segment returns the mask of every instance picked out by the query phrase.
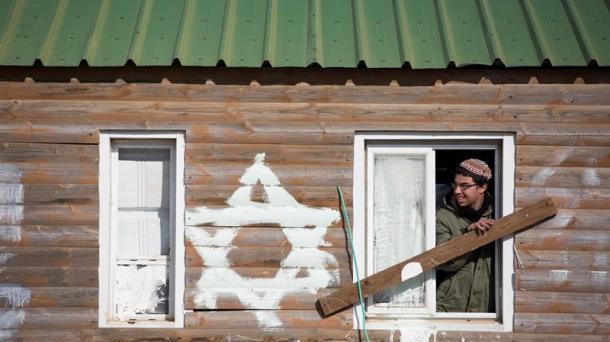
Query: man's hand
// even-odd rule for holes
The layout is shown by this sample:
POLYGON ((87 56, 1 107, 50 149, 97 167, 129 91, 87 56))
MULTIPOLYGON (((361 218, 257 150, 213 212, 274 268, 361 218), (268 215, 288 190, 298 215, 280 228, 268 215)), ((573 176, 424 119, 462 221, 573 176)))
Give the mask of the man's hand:
POLYGON ((468 226, 468 231, 476 230, 477 235, 485 234, 487 230, 488 230, 495 224, 495 220, 491 219, 481 219, 478 221, 473 223, 468 226))

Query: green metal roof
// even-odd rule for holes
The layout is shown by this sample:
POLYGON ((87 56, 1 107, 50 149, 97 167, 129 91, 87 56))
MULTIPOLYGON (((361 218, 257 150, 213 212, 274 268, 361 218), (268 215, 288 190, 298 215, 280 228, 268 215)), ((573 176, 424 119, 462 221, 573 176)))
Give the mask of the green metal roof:
POLYGON ((362 61, 370 68, 399 68, 407 62, 414 68, 446 68, 452 61, 456 66, 475 65, 491 65, 497 60, 510 67, 539 66, 547 59, 554 66, 585 66, 594 60, 601 66, 610 66, 610 5, 604 0, 296 0, 0 0, 0 65, 31 66, 38 59, 46 66, 78 66, 83 59, 91 66, 123 66, 131 59, 137 66, 168 66, 178 59, 183 66, 215 66, 222 60, 229 67, 261 67, 266 60, 274 67, 305 67, 315 62, 324 67, 357 67, 362 61))

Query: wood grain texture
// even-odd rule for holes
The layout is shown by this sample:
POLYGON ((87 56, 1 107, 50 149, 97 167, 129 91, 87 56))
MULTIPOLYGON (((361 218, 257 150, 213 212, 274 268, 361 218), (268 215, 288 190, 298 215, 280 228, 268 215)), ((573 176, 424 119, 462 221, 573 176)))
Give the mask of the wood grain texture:
MULTIPOLYGON (((22 324, 14 323, 8 328, 22 328, 26 329, 30 328, 47 329, 87 329, 96 328, 98 315, 97 309, 91 308, 24 308, 20 310, 26 314, 22 324)), ((2 308, 0 311, 0 316, 14 309, 6 309, 2 308)))
POLYGON ((44 266, 51 267, 95 267, 99 264, 98 248, 86 248, 76 247, 72 248, 60 247, 34 247, 12 246, 10 247, 0 247, 0 252, 5 256, 2 265, 7 266, 35 266, 40 267, 44 266))
POLYGON ((541 270, 515 269, 515 289, 519 291, 549 291, 560 292, 583 293, 606 293, 610 292, 610 273, 606 271, 572 270, 541 270))
POLYGON ((516 235, 515 243, 520 250, 552 250, 559 251, 563 250, 568 251, 610 251, 610 231, 587 230, 557 229, 534 229, 529 231, 523 232, 516 235))
POLYGON ((515 311, 519 313, 578 313, 601 314, 606 314, 610 313, 610 295, 607 293, 576 293, 554 292, 539 292, 517 291, 515 294, 515 311))
POLYGON ((11 283, 18 284, 24 287, 98 287, 98 267, 57 267, 19 266, 15 267, 3 266, 0 269, 0 275, 3 283, 11 283))
POLYGON ((99 234, 97 226, 82 226, 48 225, 44 226, 40 225, 34 225, 30 226, 0 226, 0 246, 13 246, 17 245, 27 247, 93 247, 95 248, 99 246, 98 240, 99 234))
POLYGON ((516 267, 528 269, 542 269, 565 270, 581 270, 604 271, 610 269, 610 252, 605 251, 601 252, 577 251, 571 250, 567 251, 561 250, 557 251, 553 250, 534 250, 521 248, 517 248, 515 253, 518 259, 516 267))
POLYGON ((598 314, 579 314, 547 313, 515 313, 515 332, 520 333, 557 334, 599 335, 610 335, 610 315, 598 314))
MULTIPOLYGON (((256 311, 252 310, 244 311, 222 311, 210 312, 202 311, 186 313, 185 318, 185 328, 196 328, 217 329, 226 327, 227 322, 232 322, 231 326, 236 329, 259 329, 259 322, 256 316, 256 311)), ((278 316, 282 328, 307 328, 330 329, 352 329, 352 314, 350 311, 333 315, 332 317, 322 318, 318 312, 314 310, 277 310, 271 312, 278 316)))
MULTIPOLYGON (((75 307, 79 307, 98 308, 98 289, 93 287, 31 287, 27 289, 31 292, 31 299, 23 306, 30 308, 34 308, 75 307)), ((0 297, 0 307, 9 307, 6 297, 0 297)), ((0 290, 7 285, 0 284, 0 290)))

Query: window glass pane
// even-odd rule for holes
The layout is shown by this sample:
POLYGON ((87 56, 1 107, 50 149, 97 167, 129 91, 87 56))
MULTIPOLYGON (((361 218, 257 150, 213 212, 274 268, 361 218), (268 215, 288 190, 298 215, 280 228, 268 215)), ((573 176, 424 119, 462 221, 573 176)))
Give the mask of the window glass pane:
POLYGON ((119 264, 116 269, 116 284, 115 297, 116 313, 119 318, 128 318, 140 314, 168 314, 168 304, 169 282, 168 277, 169 273, 169 269, 167 265, 145 265, 141 264, 135 265, 119 264))
POLYGON ((167 208, 169 205, 169 175, 170 153, 168 149, 133 148, 119 148, 119 164, 118 171, 119 191, 118 202, 119 208, 167 208))
MULTIPOLYGON (((375 273, 424 251, 425 247, 424 202, 425 198, 425 155, 387 154, 376 154, 374 158, 374 188, 373 232, 374 236, 373 259, 375 273)), ((405 307, 425 307, 424 282, 424 276, 421 275, 374 296, 374 303, 387 303, 392 306, 405 307)))
POLYGON ((128 257, 153 258, 157 256, 165 255, 169 255, 169 209, 158 209, 160 210, 142 211, 118 211, 118 222, 117 257, 128 257))

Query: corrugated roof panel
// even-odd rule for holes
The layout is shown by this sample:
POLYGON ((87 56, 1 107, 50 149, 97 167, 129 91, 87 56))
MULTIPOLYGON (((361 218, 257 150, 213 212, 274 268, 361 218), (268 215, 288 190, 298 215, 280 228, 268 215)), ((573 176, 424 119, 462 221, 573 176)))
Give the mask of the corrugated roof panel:
POLYGON ((439 6, 442 22, 447 44, 449 59, 459 66, 478 64, 490 65, 493 61, 489 53, 486 36, 483 30, 481 17, 476 0, 440 0, 439 6))
POLYGON ((364 60, 368 67, 378 68, 381 67, 392 67, 401 64, 403 60, 399 46, 399 41, 397 35, 395 12, 393 5, 393 0, 378 0, 374 1, 358 0, 355 3, 356 15, 358 27, 360 47, 360 60, 364 60))
POLYGON ((490 40, 494 51, 494 58, 500 59, 505 65, 518 66, 524 66, 539 65, 543 62, 538 53, 534 39, 534 35, 529 28, 523 8, 519 2, 507 1, 482 0, 481 4, 489 33, 490 40))
POLYGON ((549 59, 553 66, 561 66, 586 65, 588 62, 582 52, 575 35, 568 17, 561 0, 538 0, 534 1, 529 1, 525 3, 530 15, 531 21, 544 57, 545 59, 549 59))
POLYGON ((266 24, 268 10, 267 5, 267 0, 230 0, 224 28, 225 35, 223 41, 223 46, 221 58, 225 61, 226 65, 232 67, 261 66, 264 60, 266 24))
POLYGON ((308 0, 293 0, 289 1, 279 0, 271 0, 269 15, 269 28, 267 40, 267 58, 272 65, 277 67, 290 66, 306 67, 311 61, 308 52, 311 48, 312 43, 308 36, 309 18, 309 7, 308 0))
POLYGON ((175 56, 176 45, 181 28, 184 0, 145 0, 140 12, 140 14, 129 56, 138 65, 142 66, 171 65, 175 56))
POLYGON ((605 0, 274 0, 0 0, 0 65, 32 65, 39 57, 45 65, 77 66, 84 57, 90 66, 123 66, 131 59, 138 65, 171 65, 176 57, 185 66, 216 66, 221 59, 230 67, 260 67, 266 59, 275 67, 303 67, 317 62, 324 67, 355 67, 363 60, 368 67, 400 67, 406 62, 414 68, 445 68, 451 60, 457 65, 490 65, 497 59, 507 66, 540 66, 546 58, 556 66, 586 66, 592 58, 601 66, 610 66, 610 4, 605 0))
POLYGON ((353 13, 354 15, 353 3, 349 0, 313 0, 314 4, 314 26, 315 34, 314 38, 316 45, 314 48, 314 55, 316 55, 320 65, 324 67, 356 67, 359 61, 359 57, 357 54, 356 37, 353 13))
POLYGON ((49 32, 47 40, 43 47, 40 58, 42 62, 45 66, 63 66, 78 65, 85 55, 85 49, 91 33, 95 25, 100 6, 100 0, 94 0, 85 1, 79 0, 62 0, 57 9, 55 18, 49 32))
POLYGON ((39 56, 54 18, 59 1, 53 0, 32 0, 28 1, 18 1, 14 7, 11 17, 12 18, 5 31, 0 50, 0 64, 5 65, 32 65, 39 56))
POLYGON ((570 9, 576 25, 580 32, 580 36, 588 52, 589 59, 595 59, 599 65, 610 65, 610 11, 608 11, 607 3, 603 0, 590 0, 586 1, 578 0, 567 0, 566 2, 570 9))
POLYGON ((215 66, 218 62, 220 54, 221 44, 226 5, 226 0, 187 0, 180 38, 178 42, 177 55, 182 65, 191 66, 215 66))
POLYGON ((128 58, 129 52, 139 15, 141 0, 125 1, 119 1, 103 0, 96 23, 95 29, 91 36, 87 49, 86 56, 87 61, 90 66, 115 66, 124 65, 128 58))
POLYGON ((398 0, 397 5, 399 34, 400 33, 404 59, 401 63, 405 62, 409 62, 412 68, 443 68, 447 66, 448 62, 441 30, 439 25, 437 9, 435 3, 431 1, 411 0, 398 0))

